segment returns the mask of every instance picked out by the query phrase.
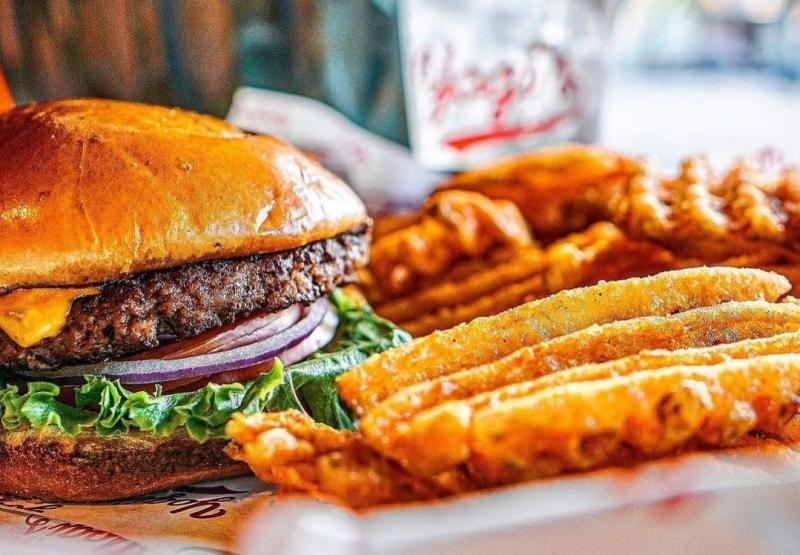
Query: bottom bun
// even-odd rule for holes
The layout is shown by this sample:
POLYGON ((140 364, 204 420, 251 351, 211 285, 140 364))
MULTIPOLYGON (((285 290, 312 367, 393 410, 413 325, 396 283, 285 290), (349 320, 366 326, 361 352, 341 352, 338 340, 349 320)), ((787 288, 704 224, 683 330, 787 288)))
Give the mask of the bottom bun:
POLYGON ((6 432, 0 434, 0 494, 39 499, 47 501, 100 501, 127 498, 202 481, 249 474, 247 466, 228 457, 223 450, 228 440, 214 439, 199 445, 182 430, 164 438, 138 432, 112 437, 101 437, 92 432, 84 432, 74 438, 49 429, 6 432))

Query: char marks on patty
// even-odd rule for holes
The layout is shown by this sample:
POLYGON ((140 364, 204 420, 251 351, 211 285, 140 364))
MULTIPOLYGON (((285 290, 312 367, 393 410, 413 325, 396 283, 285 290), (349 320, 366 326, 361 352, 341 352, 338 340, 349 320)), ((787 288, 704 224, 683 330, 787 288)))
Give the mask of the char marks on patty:
POLYGON ((0 366, 9 369, 29 368, 46 371, 64 365, 116 358, 159 346, 164 337, 184 339, 233 322, 258 311, 275 312, 297 303, 309 304, 337 286, 355 280, 355 270, 366 262, 368 247, 368 226, 364 227, 291 250, 234 259, 218 260, 189 264, 166 270, 138 274, 103 284, 99 295, 79 298, 73 304, 65 328, 58 334, 27 348, 22 348, 0 330, 0 366))

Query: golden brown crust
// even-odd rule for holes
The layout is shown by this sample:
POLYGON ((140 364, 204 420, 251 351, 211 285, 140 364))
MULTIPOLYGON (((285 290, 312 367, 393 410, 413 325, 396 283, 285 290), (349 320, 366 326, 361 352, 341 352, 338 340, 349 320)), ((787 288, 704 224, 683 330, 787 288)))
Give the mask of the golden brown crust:
POLYGON ((576 144, 564 144, 508 157, 457 175, 440 186, 438 190, 465 190, 481 193, 493 199, 503 199, 513 201, 524 214, 538 239, 548 242, 573 231, 577 231, 596 221, 602 220, 607 213, 607 204, 622 191, 639 166, 638 161, 598 147, 576 144))
POLYGON ((89 432, 73 437, 46 431, 38 432, 26 431, 0 433, 0 494, 54 501, 88 502, 127 498, 207 480, 248 474, 246 466, 229 458, 223 451, 228 440, 216 439, 199 445, 184 433, 176 433, 166 438, 159 438, 143 433, 130 433, 120 437, 104 438, 89 432))
POLYGON ((247 462, 258 477, 267 482, 279 484, 285 489, 307 492, 321 499, 333 501, 344 499, 355 509, 383 504, 434 498, 464 490, 463 485, 415 477, 393 462, 384 458, 362 441, 360 435, 344 430, 338 430, 313 421, 307 414, 292 410, 276 413, 258 413, 247 416, 236 414, 225 429, 233 441, 226 450, 235 459, 247 462))
POLYGON ((506 201, 494 201, 482 195, 466 191, 447 191, 431 196, 423 205, 416 221, 389 233, 384 228, 372 244, 370 264, 362 282, 372 299, 390 299, 416 289, 445 272, 460 260, 482 258, 494 250, 508 246, 515 248, 531 245, 533 241, 526 223, 516 206, 506 201))
POLYGON ((777 300, 790 291, 788 279, 778 275, 752 269, 714 268, 702 267, 661 273, 654 276, 602 283, 589 287, 563 291, 547 298, 525 304, 490 317, 479 318, 453 328, 433 333, 371 357, 337 378, 337 384, 341 398, 360 416, 387 397, 410 385, 497 360, 523 347, 535 344, 597 324, 646 316, 657 316, 737 300, 777 300))
POLYGON ((28 105, 0 114, 0 289, 27 286, 60 286, 104 281, 127 273, 158 269, 201 260, 228 258, 289 249, 348 231, 368 221, 363 204, 346 184, 290 146, 273 137, 248 135, 218 119, 177 110, 121 102, 83 99, 28 105))

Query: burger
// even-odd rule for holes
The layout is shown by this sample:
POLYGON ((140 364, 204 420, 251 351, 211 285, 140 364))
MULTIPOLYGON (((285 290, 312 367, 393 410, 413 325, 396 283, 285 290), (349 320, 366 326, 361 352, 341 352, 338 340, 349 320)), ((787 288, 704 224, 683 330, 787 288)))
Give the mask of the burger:
POLYGON ((199 481, 245 474, 246 467, 225 455, 224 425, 233 413, 296 408, 338 428, 353 426, 346 408, 338 401, 333 378, 373 353, 406 340, 407 335, 337 288, 351 281, 367 259, 370 223, 362 203, 346 184, 297 150, 276 138, 249 134, 218 119, 174 109, 114 101, 79 99, 26 105, 0 115, 0 493, 51 500, 88 501, 124 498, 199 481))

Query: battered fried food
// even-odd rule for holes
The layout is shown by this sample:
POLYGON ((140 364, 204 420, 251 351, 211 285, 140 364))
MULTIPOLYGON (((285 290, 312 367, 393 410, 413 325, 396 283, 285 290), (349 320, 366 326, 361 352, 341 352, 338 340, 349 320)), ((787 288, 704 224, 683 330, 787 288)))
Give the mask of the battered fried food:
MULTIPOLYGON (((573 368, 586 364, 615 360, 652 349, 680 349, 730 343, 770 336, 800 329, 800 306, 752 301, 728 303, 691 310, 668 316, 651 316, 597 325, 519 350, 495 362, 467 369, 404 388, 369 410, 359 423, 359 430, 371 444, 385 455, 423 475, 431 475, 466 461, 468 453, 467 436, 471 416, 477 410, 537 391, 544 386, 575 381, 573 368)), ((713 351, 706 363, 720 362, 719 356, 735 358, 742 353, 761 354, 773 352, 790 352, 800 345, 800 338, 793 336, 792 340, 713 351)), ((656 356, 629 363, 631 368, 642 369, 642 360, 655 365, 656 356)), ((688 364, 684 358, 673 363, 688 364)), ((624 372, 614 367, 613 375, 624 372)))
POLYGON ((638 169, 639 163, 632 159, 596 147, 580 145, 565 145, 538 150, 506 159, 456 176, 441 186, 439 190, 466 190, 479 192, 491 198, 511 200, 520 208, 532 226, 536 237, 546 241, 550 241, 606 218, 606 207, 612 197, 621 195, 630 178, 638 169))
POLYGON ((228 423, 226 430, 233 441, 226 451, 233 458, 247 463, 258 477, 267 482, 279 484, 283 489, 301 491, 323 499, 344 500, 353 508, 427 499, 465 491, 465 482, 432 481, 414 476, 379 455, 360 440, 359 436, 349 431, 337 430, 315 422, 308 416, 298 411, 291 410, 286 412, 254 414, 249 416, 238 414, 228 423))
MULTIPOLYGON (((570 471, 586 470, 612 464, 627 464, 667 454, 682 448, 733 446, 752 430, 776 437, 797 412, 797 391, 800 387, 800 359, 797 355, 797 334, 787 334, 778 341, 761 340, 726 347, 730 353, 752 357, 729 360, 724 353, 706 349, 654 356, 662 364, 633 371, 638 364, 615 364, 631 372, 616 375, 610 368, 614 363, 584 367, 585 378, 546 387, 532 394, 477 411, 469 430, 469 463, 461 470, 453 470, 428 477, 409 472, 384 459, 360 435, 321 426, 297 411, 236 417, 227 427, 234 442, 227 451, 233 458, 247 462, 260 478, 288 489, 301 491, 355 508, 436 498, 490 486, 512 483, 570 471), (794 353, 761 356, 775 349, 794 353), (698 364, 720 360, 715 364, 698 364)), ((447 429, 439 429, 438 440, 448 441, 447 429)))
POLYGON ((790 287, 783 277, 753 269, 694 268, 567 291, 499 315, 428 336, 369 360, 340 379, 340 389, 346 392, 354 376, 368 385, 345 398, 361 415, 358 434, 328 429, 295 412, 235 419, 227 428, 234 440, 233 457, 248 462, 264 479, 357 507, 443 496, 545 476, 615 464, 628 464, 686 449, 737 445, 751 432, 779 436, 785 424, 797 413, 800 385, 800 305, 793 299, 776 303, 790 287))
POLYGON ((523 347, 598 324, 650 315, 665 315, 685 310, 729 301, 776 300, 789 291, 791 285, 781 276, 758 270, 729 268, 694 268, 662 273, 655 276, 603 283, 590 287, 563 291, 545 299, 529 303, 488 318, 480 318, 448 330, 433 333, 371 358, 338 378, 340 396, 360 415, 390 395, 407 386, 499 359, 523 347))
MULTIPOLYGON (((800 253, 800 171, 791 169, 770 178, 746 160, 738 161, 724 174, 716 174, 702 156, 684 160, 678 177, 668 179, 651 160, 635 160, 593 147, 566 145, 520 155, 456 176, 441 186, 430 202, 461 191, 479 192, 494 199, 512 201, 520 209, 539 238, 552 243, 544 252, 542 264, 532 264, 524 249, 500 265, 484 260, 489 253, 472 252, 472 263, 455 271, 438 256, 410 256, 385 257, 379 250, 373 253, 373 265, 382 271, 364 275, 363 282, 369 298, 379 314, 395 320, 417 337, 482 316, 494 314, 516 305, 564 289, 592 283, 706 264, 774 269, 796 279, 800 253), (409 279, 408 289, 391 291, 393 281, 385 277, 395 270, 398 276, 410 276, 408 259, 422 261, 432 273, 409 279), (593 225, 614 229, 617 237, 606 241, 597 237, 595 245, 581 244, 582 237, 591 237, 595 228, 585 226, 593 225)), ((408 234, 423 222, 425 213, 389 219, 384 228, 394 230, 404 225, 408 234)), ((791 281, 800 288, 800 279, 791 281)))
POLYGON ((532 239, 528 227, 515 205, 507 201, 493 201, 480 194, 461 191, 453 191, 435 195, 426 201, 419 221, 411 225, 383 235, 373 243, 369 269, 370 277, 367 282, 375 289, 369 297, 378 299, 387 298, 412 290, 420 280, 440 274, 454 262, 465 257, 480 257, 497 247, 509 245, 519 247, 532 244, 532 239))
POLYGON ((383 317, 406 327, 403 323, 411 321, 424 314, 447 307, 464 304, 492 293, 510 285, 531 277, 544 270, 546 263, 546 256, 542 250, 534 246, 528 246, 517 250, 511 259, 483 269, 479 269, 470 275, 463 276, 433 285, 404 297, 391 300, 377 307, 375 311, 383 317))
MULTIPOLYGON (((473 297, 472 280, 466 278, 452 288, 460 287, 461 294, 452 296, 450 302, 410 320, 397 319, 399 325, 415 336, 425 335, 435 330, 446 329, 481 316, 490 316, 521 304, 565 289, 594 284, 601 280, 621 279, 634 276, 645 276, 682 266, 683 262, 678 260, 668 251, 651 242, 631 240, 613 224, 599 222, 584 232, 574 234, 547 247, 542 257, 541 270, 515 283, 503 284, 501 279, 492 290, 488 288, 488 283, 478 282, 486 290, 468 302, 458 303, 459 297, 465 293, 473 297)), ((489 270, 480 277, 498 275, 500 268, 493 272, 489 270)), ((391 320, 379 305, 378 312, 391 320)))
POLYGON ((539 239, 550 241, 599 221, 612 221, 633 238, 650 239, 668 247, 679 256, 695 258, 706 264, 717 264, 728 258, 741 255, 756 255, 766 250, 781 258, 773 263, 799 262, 800 248, 800 171, 791 168, 774 177, 768 176, 747 160, 739 160, 725 174, 716 174, 702 157, 689 158, 682 165, 679 176, 673 179, 666 177, 652 161, 636 161, 593 148, 568 145, 526 154, 457 176, 441 186, 440 190, 465 190, 476 191, 496 199, 507 199, 517 203, 539 239), (560 177, 552 180, 540 176, 549 174, 554 159, 561 172, 560 177))
POLYGON ((766 264, 764 265, 758 265, 753 267, 758 267, 766 271, 774 272, 784 276, 789 280, 792 285, 791 295, 800 296, 800 265, 782 264, 766 264))
POLYGON ((776 180, 769 180, 747 161, 739 161, 724 175, 716 177, 702 158, 691 158, 683 163, 681 174, 676 180, 665 180, 649 165, 643 165, 630 181, 628 191, 609 204, 607 218, 621 227, 633 237, 646 237, 666 245, 679 255, 696 257, 706 262, 716 263, 729 257, 744 255, 757 255, 766 250, 791 261, 798 260, 797 226, 799 214, 795 190, 786 184, 789 177, 785 174, 776 180))
POLYGON ((800 356, 788 354, 729 361, 709 366, 678 366, 638 372, 631 375, 555 386, 534 394, 481 410, 474 416, 470 432, 470 471, 485 485, 503 484, 571 471, 580 470, 637 458, 648 458, 672 452, 695 441, 707 446, 731 445, 751 431, 777 433, 797 412, 796 392, 800 390, 800 356))
MULTIPOLYGON (((774 269, 791 278, 795 287, 800 287, 800 277, 795 267, 800 266, 800 171, 791 169, 769 178, 750 163, 740 160, 725 174, 716 174, 702 156, 684 160, 678 177, 668 179, 651 160, 636 161, 593 147, 569 145, 529 153, 453 177, 431 199, 461 191, 478 191, 490 197, 515 202, 539 237, 550 243, 541 254, 541 262, 532 262, 529 254, 536 248, 522 249, 501 262, 487 260, 487 253, 466 254, 475 257, 455 271, 440 263, 433 274, 416 278, 414 288, 393 293, 378 285, 388 281, 373 274, 363 276, 367 295, 379 314, 394 320, 417 337, 482 316, 490 315, 559 290, 609 280, 648 275, 661 271, 708 264, 712 265, 774 269), (577 228, 582 231, 564 236, 577 228)), ((398 273, 406 276, 409 262, 387 259, 379 252, 373 255, 373 264, 388 274, 394 264, 398 273)), ((409 226, 409 216, 390 220, 385 227, 409 226)))

